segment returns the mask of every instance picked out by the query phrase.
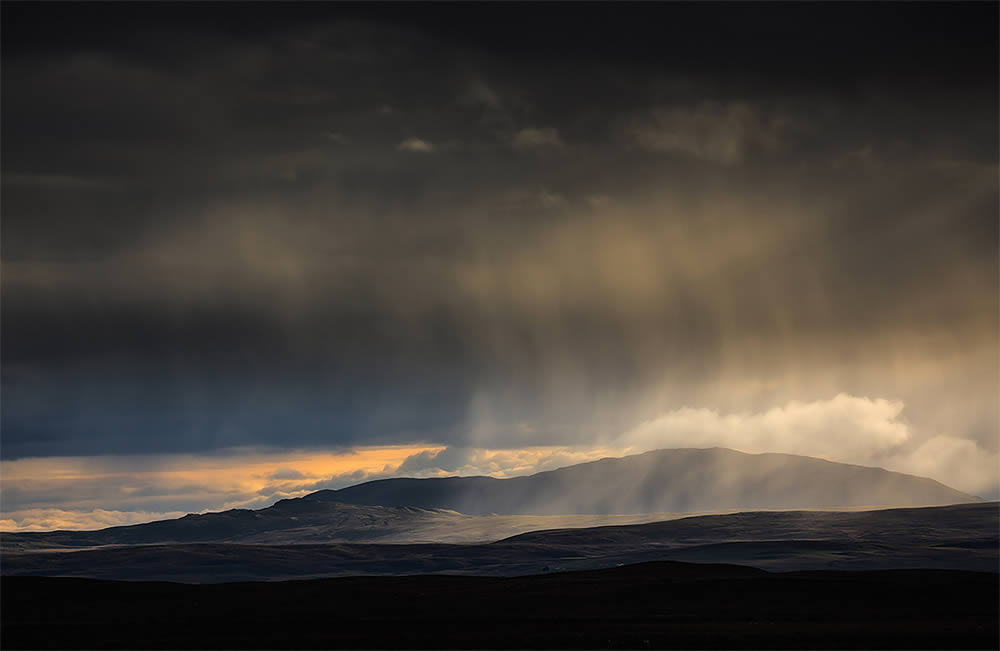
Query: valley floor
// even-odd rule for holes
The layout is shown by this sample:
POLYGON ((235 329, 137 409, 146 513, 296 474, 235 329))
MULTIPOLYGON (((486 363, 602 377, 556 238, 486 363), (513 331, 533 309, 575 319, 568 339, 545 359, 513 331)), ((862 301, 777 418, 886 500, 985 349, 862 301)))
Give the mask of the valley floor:
MULTIPOLYGON (((52 576, 201 583, 300 579, 361 575, 460 574, 487 576, 513 576, 571 570, 588 570, 662 560, 746 565, 771 571, 921 569, 940 569, 996 572, 1000 567, 1000 507, 997 503, 976 503, 940 507, 851 512, 819 511, 751 512, 693 517, 643 524, 561 529, 525 533, 488 544, 313 542, 306 544, 252 544, 244 542, 200 542, 137 544, 76 548, 64 544, 78 534, 35 534, 41 545, 62 541, 61 551, 38 551, 30 534, 5 535, 1 569, 4 576, 52 576)), ((288 529, 278 531, 278 540, 295 540, 288 529)), ((384 527, 400 533, 401 524, 384 527)), ((331 524, 312 528, 324 532, 331 524)))

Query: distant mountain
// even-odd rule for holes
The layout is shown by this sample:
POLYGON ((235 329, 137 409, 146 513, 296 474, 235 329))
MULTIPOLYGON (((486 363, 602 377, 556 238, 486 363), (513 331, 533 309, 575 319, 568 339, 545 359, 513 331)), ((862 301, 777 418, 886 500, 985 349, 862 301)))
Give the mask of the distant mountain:
POLYGON ((533 530, 633 524, 676 518, 678 513, 767 509, 943 505, 981 501, 932 480, 876 469, 783 454, 753 455, 720 448, 664 450, 622 458, 610 458, 519 478, 457 477, 434 479, 392 479, 369 482, 339 490, 323 490, 301 498, 281 500, 269 508, 254 510, 238 509, 94 531, 67 531, 3 534, 0 545, 5 552, 118 545, 190 543, 229 543, 262 544, 340 543, 487 542, 533 530), (509 516, 473 517, 494 512, 509 516))
POLYGON ((377 480, 338 490, 323 490, 303 499, 353 504, 448 509, 468 514, 525 514, 686 512, 739 509, 781 509, 868 506, 924 506, 976 502, 980 498, 957 491, 934 480, 880 469, 787 454, 747 454, 724 448, 660 450, 621 458, 610 458, 516 478, 464 477, 377 480))

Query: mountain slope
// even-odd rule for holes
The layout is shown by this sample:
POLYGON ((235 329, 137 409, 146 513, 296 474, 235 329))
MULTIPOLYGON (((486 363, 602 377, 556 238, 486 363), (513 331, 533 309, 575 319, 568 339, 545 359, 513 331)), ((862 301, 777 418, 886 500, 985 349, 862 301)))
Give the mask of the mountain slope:
POLYGON ((1000 510, 996 502, 932 507, 890 509, 854 512, 813 511, 753 512, 691 517, 646 524, 529 532, 500 541, 494 544, 534 545, 567 550, 656 550, 666 558, 684 561, 745 564, 766 569, 876 569, 918 567, 956 568, 997 571, 1000 557, 1000 510))
POLYGON ((506 480, 484 477, 380 480, 335 491, 322 491, 257 510, 239 509, 88 532, 5 533, 1 539, 3 550, 20 551, 112 545, 235 542, 251 544, 289 544, 327 542, 439 542, 466 543, 492 541, 531 530, 630 524, 673 519, 686 512, 874 506, 934 505, 978 501, 932 480, 876 469, 779 454, 750 455, 724 449, 693 450, 681 449, 603 460, 506 480), (518 515, 475 517, 467 514, 501 513, 518 515))
POLYGON ((8 551, 46 548, 149 544, 216 542, 236 542, 252 544, 280 543, 369 541, 421 527, 442 526, 465 517, 455 512, 407 507, 363 506, 297 499, 288 499, 261 510, 234 509, 218 513, 192 514, 176 519, 90 531, 72 531, 5 533, 3 537, 3 550, 8 551))
POLYGON ((456 477, 425 479, 389 479, 373 481, 338 490, 319 491, 304 499, 354 504, 449 509, 469 514, 499 513, 512 514, 688 512, 730 509, 781 509, 868 506, 930 506, 979 501, 979 498, 957 491, 933 480, 885 470, 786 454, 747 454, 723 448, 661 450, 620 458, 609 458, 527 476, 504 479, 484 477, 456 477))
POLYGON ((0 536, 0 550, 7 552, 76 549, 109 545, 213 543, 235 543, 265 545, 362 542, 369 543, 435 543, 468 544, 491 542, 529 531, 637 524, 685 517, 692 514, 662 513, 618 515, 591 514, 575 515, 510 515, 470 516, 451 511, 408 507, 375 507, 296 498, 280 501, 271 507, 254 511, 241 509, 187 516, 176 519, 89 531, 3 532, 0 536))

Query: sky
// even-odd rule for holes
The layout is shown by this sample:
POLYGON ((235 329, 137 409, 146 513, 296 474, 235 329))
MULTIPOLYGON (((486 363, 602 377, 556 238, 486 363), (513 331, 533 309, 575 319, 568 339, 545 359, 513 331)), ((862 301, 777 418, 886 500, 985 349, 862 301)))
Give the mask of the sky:
POLYGON ((655 448, 724 446, 748 452, 789 452, 919 474, 984 497, 1000 498, 998 298, 998 4, 988 3, 441 5, 124 3, 60 5, 2 4, 2 416, 0 434, 0 529, 90 528, 197 511, 264 506, 280 498, 378 477, 486 474, 503 477, 655 448))

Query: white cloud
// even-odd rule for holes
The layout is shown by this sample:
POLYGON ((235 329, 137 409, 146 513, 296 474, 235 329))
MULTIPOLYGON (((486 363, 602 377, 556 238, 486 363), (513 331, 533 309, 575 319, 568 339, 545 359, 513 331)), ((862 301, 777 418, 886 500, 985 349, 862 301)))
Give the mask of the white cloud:
POLYGON ((995 499, 1000 496, 1000 455, 983 448, 974 440, 947 436, 936 436, 920 444, 915 450, 894 456, 887 464, 890 469, 938 479, 947 485, 991 499, 995 499))
POLYGON ((424 153, 429 153, 435 150, 434 146, 430 143, 422 139, 410 137, 404 140, 397 146, 398 151, 402 151, 424 153))
MULTIPOLYGON (((990 498, 1000 497, 1000 456, 972 440, 942 435, 919 438, 903 417, 903 402, 841 394, 830 399, 807 402, 794 401, 759 412, 721 413, 712 409, 684 407, 663 413, 599 444, 592 441, 574 446, 538 446, 508 449, 472 447, 407 446, 395 448, 363 448, 335 453, 309 451, 263 454, 234 451, 232 455, 201 458, 186 454, 152 458, 114 457, 30 459, 2 462, 2 501, 9 510, 0 514, 0 530, 91 529, 175 517, 189 511, 200 512, 239 508, 263 508, 282 498, 297 497, 325 488, 340 488, 374 479, 398 476, 488 475, 501 478, 535 473, 602 458, 665 448, 722 446, 750 453, 775 452, 806 455, 842 462, 879 467, 932 478, 960 490, 990 498)), ((522 422, 519 428, 529 432, 532 425, 522 422)))
POLYGON ((840 394, 831 399, 808 402, 793 402, 761 412, 724 414, 708 409, 683 407, 642 423, 613 441, 614 445, 622 446, 636 452, 661 448, 692 447, 727 447, 750 453, 777 452, 812 456, 840 462, 882 467, 892 470, 933 478, 957 489, 977 494, 996 493, 998 480, 998 453, 985 450, 972 440, 947 436, 937 436, 921 443, 915 440, 910 427, 901 417, 904 406, 902 402, 840 394))
POLYGON ((555 128, 547 127, 542 128, 526 128, 522 129, 516 133, 511 144, 514 150, 521 151, 536 149, 555 148, 562 148, 564 144, 558 132, 555 128))
POLYGON ((723 415, 710 409, 683 407, 643 423, 624 435, 620 441, 630 447, 653 448, 725 446, 748 452, 782 452, 834 459, 849 458, 858 462, 870 462, 880 454, 907 441, 909 437, 908 427, 897 419, 903 408, 902 402, 857 397, 840 394, 832 399, 807 403, 794 401, 782 407, 775 407, 763 412, 723 415))

